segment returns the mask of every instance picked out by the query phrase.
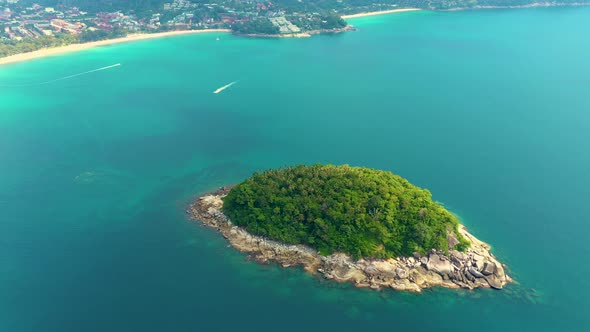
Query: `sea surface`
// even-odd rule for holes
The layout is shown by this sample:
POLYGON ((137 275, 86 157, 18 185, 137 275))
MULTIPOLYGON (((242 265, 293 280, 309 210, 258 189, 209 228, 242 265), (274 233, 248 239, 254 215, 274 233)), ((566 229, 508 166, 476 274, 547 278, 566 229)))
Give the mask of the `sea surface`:
POLYGON ((590 8, 551 8, 543 9, 405 13, 352 20, 358 32, 290 40, 248 39, 225 34, 194 35, 122 44, 0 67, 0 332, 246 331, 590 331, 590 202, 590 8), (436 199, 458 214, 474 235, 493 245, 493 251, 517 282, 502 291, 427 290, 422 294, 364 290, 320 280, 295 268, 288 269, 251 262, 230 247, 219 234, 186 219, 185 207, 200 193, 243 180, 253 172, 281 166, 315 163, 348 164, 390 170, 431 191, 436 199), (211 92, 234 81, 239 81, 217 95, 211 92), (92 71, 119 63, 117 67, 92 71))

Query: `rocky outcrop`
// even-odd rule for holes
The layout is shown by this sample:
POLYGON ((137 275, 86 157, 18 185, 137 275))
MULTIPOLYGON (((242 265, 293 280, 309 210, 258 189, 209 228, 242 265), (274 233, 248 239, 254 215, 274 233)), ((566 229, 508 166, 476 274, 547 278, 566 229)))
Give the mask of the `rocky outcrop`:
POLYGON ((432 250, 424 256, 416 254, 412 257, 401 257, 386 260, 368 259, 354 260, 346 254, 338 253, 327 256, 320 255, 315 249, 302 245, 289 245, 256 236, 233 224, 221 211, 223 204, 222 198, 231 188, 224 187, 216 192, 201 197, 187 209, 190 217, 218 230, 230 243, 233 247, 245 253, 250 253, 250 257, 261 263, 276 262, 284 267, 301 266, 310 273, 318 273, 329 279, 339 282, 352 282, 358 287, 366 287, 374 289, 390 288, 404 291, 419 292, 423 289, 438 286, 449 288, 463 288, 467 289, 488 288, 500 289, 512 280, 505 272, 504 266, 491 254, 489 245, 472 236, 461 224, 459 231, 471 243, 471 247, 464 252, 450 249, 448 253, 432 250))
POLYGON ((322 29, 306 31, 297 33, 275 34, 254 33, 250 34, 248 33, 244 33, 234 32, 235 35, 253 38, 306 38, 314 36, 312 35, 329 34, 337 34, 349 31, 356 31, 355 27, 351 25, 346 25, 348 26, 342 28, 326 29, 322 29))

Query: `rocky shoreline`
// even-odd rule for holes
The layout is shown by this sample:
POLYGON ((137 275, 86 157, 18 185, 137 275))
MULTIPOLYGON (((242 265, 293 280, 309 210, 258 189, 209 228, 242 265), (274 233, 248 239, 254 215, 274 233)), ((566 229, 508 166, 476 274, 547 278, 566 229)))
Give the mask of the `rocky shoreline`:
MULTIPOLYGON (((437 286, 456 289, 462 288, 466 289, 487 288, 501 289, 513 280, 505 273, 505 266, 498 261, 490 251, 490 246, 474 237, 461 225, 459 229, 462 235, 472 243, 471 247, 464 252, 449 250, 448 254, 433 250, 424 256, 416 254, 412 257, 401 257, 386 260, 362 259, 355 261, 345 254, 337 253, 327 256, 320 255, 315 249, 302 245, 288 245, 250 234, 242 228, 235 225, 221 212, 223 203, 222 199, 232 187, 224 187, 216 191, 200 197, 186 210, 191 219, 199 221, 217 230, 238 250, 249 254, 251 258, 261 263, 276 262, 284 267, 301 266, 309 273, 320 274, 325 278, 341 282, 350 282, 359 287, 377 289, 390 288, 403 291, 420 292, 424 289, 437 286)), ((456 245, 456 240, 451 235, 448 240, 451 246, 456 245)))
POLYGON ((349 25, 343 28, 331 29, 326 29, 306 31, 298 33, 276 34, 262 34, 258 33, 250 34, 238 33, 234 33, 235 35, 244 37, 255 38, 306 38, 310 37, 314 35, 325 34, 337 34, 349 31, 356 31, 356 27, 349 25))

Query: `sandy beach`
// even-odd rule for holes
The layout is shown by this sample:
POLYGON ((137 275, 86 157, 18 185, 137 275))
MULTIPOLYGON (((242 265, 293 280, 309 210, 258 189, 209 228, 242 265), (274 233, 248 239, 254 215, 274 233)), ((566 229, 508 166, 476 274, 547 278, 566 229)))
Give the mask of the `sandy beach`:
POLYGON ((192 34, 223 32, 231 32, 231 30, 225 29, 209 29, 205 30, 194 30, 174 31, 149 34, 131 34, 126 37, 79 44, 73 44, 65 46, 52 48, 42 49, 36 51, 14 55, 2 58, 0 58, 0 65, 4 65, 14 63, 21 62, 44 57, 84 50, 96 47, 142 40, 159 38, 173 36, 192 34))
MULTIPOLYGON (((132 34, 125 37, 86 43, 74 44, 58 47, 42 49, 31 52, 8 56, 0 59, 0 66, 3 65, 26 61, 40 58, 50 56, 79 51, 107 45, 150 39, 190 34, 211 33, 219 32, 228 33, 232 31, 228 29, 207 29, 205 30, 191 30, 175 31, 147 34, 132 34)), ((343 19, 347 19, 363 17, 422 10, 417 8, 401 8, 396 9, 381 11, 361 13, 341 16, 343 19)), ((311 33, 301 33, 301 34, 281 36, 279 37, 310 37, 311 33)))
POLYGON ((395 9, 382 11, 370 12, 356 14, 348 15, 343 15, 342 18, 345 19, 357 18, 361 17, 372 16, 388 14, 413 11, 419 11, 423 9, 415 8, 401 8, 399 9, 395 9))

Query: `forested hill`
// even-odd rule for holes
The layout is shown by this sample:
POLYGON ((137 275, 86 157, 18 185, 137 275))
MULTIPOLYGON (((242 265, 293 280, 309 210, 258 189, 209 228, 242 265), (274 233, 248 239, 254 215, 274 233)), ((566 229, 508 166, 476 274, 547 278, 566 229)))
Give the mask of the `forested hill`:
MULTIPOLYGON (((411 7, 429 9, 467 8, 481 6, 523 6, 538 3, 564 4, 571 3, 590 3, 590 0, 562 0, 556 1, 534 0, 376 0, 343 0, 339 1, 331 0, 275 0, 271 2, 278 8, 284 9, 288 12, 324 12, 336 10, 340 14, 348 14, 369 9, 389 8, 393 5, 400 7, 411 7)), ((36 3, 45 6, 77 6, 87 11, 95 11, 130 10, 137 11, 156 10, 162 7, 164 3, 170 3, 174 0, 21 0, 22 3, 32 4, 36 3)), ((216 3, 223 3, 229 7, 242 5, 243 3, 262 2, 260 1, 228 0, 189 0, 193 3, 201 4, 216 3)))
POLYGON ((398 256, 410 256, 414 253, 424 254, 431 249, 446 250, 453 248, 464 251, 470 244, 458 233, 458 219, 441 205, 433 201, 429 191, 412 185, 405 179, 389 172, 357 167, 325 165, 300 166, 268 171, 254 175, 231 190, 224 199, 223 212, 236 224, 245 228, 251 233, 286 243, 309 245, 325 255, 337 252, 344 252, 356 258, 364 257, 387 258, 398 256))

